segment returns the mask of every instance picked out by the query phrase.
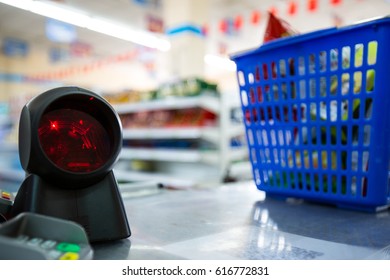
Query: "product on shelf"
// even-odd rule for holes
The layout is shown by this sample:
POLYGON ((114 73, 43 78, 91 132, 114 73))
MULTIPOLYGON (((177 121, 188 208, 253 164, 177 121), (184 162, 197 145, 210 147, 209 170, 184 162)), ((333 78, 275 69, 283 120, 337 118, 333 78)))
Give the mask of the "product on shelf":
POLYGON ((152 128, 175 127, 195 127, 216 126, 217 118, 215 114, 201 108, 186 108, 188 109, 174 110, 165 110, 143 111, 122 115, 121 114, 121 119, 123 128, 152 128))
POLYGON ((156 92, 152 90, 148 91, 128 90, 119 93, 115 93, 107 94, 103 96, 109 103, 113 104, 130 103, 134 103, 143 101, 147 101, 155 99, 156 92))
POLYGON ((157 89, 156 94, 156 98, 161 99, 172 97, 180 97, 197 96, 205 92, 210 93, 217 93, 217 85, 206 81, 202 79, 198 78, 187 78, 189 79, 184 79, 174 82, 168 83, 161 85, 159 89, 157 89))

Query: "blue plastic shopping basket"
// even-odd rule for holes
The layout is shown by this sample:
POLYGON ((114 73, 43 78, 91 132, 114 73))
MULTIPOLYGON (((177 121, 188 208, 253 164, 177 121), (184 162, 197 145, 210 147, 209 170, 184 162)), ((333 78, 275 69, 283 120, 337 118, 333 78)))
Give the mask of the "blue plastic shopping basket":
POLYGON ((389 178, 390 158, 390 18, 381 18, 341 28, 333 28, 277 40, 264 44, 260 48, 231 56, 237 65, 237 73, 250 159, 252 164, 254 179, 258 188, 275 196, 303 198, 309 200, 333 204, 341 207, 369 211, 376 211, 387 208, 390 203, 390 182, 389 178))

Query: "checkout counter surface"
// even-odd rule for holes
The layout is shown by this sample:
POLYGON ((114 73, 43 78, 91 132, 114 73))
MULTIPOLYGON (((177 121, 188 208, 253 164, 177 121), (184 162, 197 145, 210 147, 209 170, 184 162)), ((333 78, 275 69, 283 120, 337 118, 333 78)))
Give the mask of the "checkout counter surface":
POLYGON ((299 200, 279 200, 267 198, 264 192, 260 191, 250 182, 241 182, 210 189, 176 190, 157 190, 150 194, 139 196, 133 193, 124 192, 123 197, 132 233, 130 238, 112 243, 94 244, 95 259, 166 259, 171 260, 178 259, 207 260, 241 259, 245 260, 262 259, 272 260, 277 259, 303 260, 318 259, 336 260, 341 259, 390 259, 390 210, 374 213, 366 213, 340 209, 330 206, 310 203, 299 200))

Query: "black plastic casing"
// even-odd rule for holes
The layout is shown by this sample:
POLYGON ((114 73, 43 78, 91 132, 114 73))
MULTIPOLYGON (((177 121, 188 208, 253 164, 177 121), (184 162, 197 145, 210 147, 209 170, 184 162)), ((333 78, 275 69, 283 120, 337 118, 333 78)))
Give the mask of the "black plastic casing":
POLYGON ((75 221, 84 227, 88 235, 90 242, 117 240, 129 237, 131 233, 123 203, 112 168, 116 161, 122 147, 122 127, 119 117, 115 111, 105 99, 94 93, 78 87, 60 87, 45 92, 31 100, 22 110, 19 127, 19 153, 21 164, 26 173, 26 177, 17 193, 11 213, 13 217, 23 212, 31 212, 75 221), (110 155, 105 163, 94 171, 77 173, 65 170, 57 166, 47 157, 40 144, 38 132, 40 121, 44 113, 55 109, 73 109, 82 111, 94 117, 108 131, 110 147, 110 155))

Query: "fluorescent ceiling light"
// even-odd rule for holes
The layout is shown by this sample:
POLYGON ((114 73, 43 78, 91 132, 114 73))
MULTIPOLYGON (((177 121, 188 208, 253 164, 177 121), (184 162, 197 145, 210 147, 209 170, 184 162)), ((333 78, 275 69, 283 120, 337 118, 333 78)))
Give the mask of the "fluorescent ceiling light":
POLYGON ((228 58, 210 54, 206 54, 204 58, 204 61, 207 65, 226 70, 234 72, 235 70, 236 72, 236 66, 235 62, 234 62, 228 58))
POLYGON ((125 25, 112 22, 106 19, 94 17, 84 12, 70 9, 71 8, 59 4, 40 1, 28 0, 0 0, 1 3, 25 10, 47 17, 68 23, 76 26, 89 29, 100 33, 148 47, 160 50, 161 51, 168 51, 171 45, 169 41, 161 36, 156 35, 150 32, 135 29, 125 25))

